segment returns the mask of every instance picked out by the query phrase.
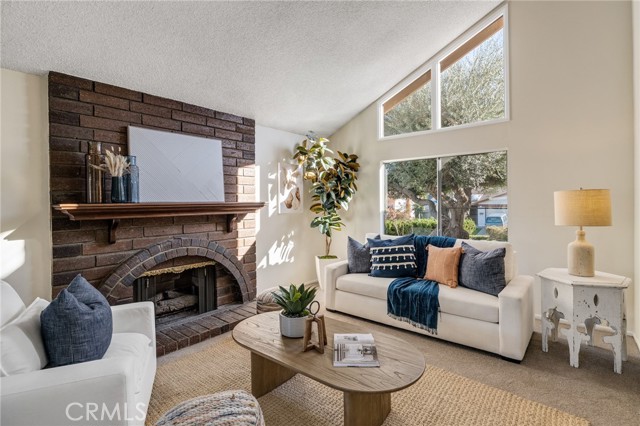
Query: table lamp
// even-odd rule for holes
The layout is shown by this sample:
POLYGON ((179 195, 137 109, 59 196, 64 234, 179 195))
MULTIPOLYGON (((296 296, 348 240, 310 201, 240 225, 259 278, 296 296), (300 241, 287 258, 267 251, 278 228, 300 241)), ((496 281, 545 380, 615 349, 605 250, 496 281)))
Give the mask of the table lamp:
POLYGON ((576 240, 568 244, 568 274, 590 278, 595 275, 594 261, 594 247, 585 238, 585 232, 581 227, 586 226, 611 226, 611 210, 610 191, 606 189, 583 189, 578 190, 554 191, 555 225, 560 226, 580 226, 576 233, 576 240))

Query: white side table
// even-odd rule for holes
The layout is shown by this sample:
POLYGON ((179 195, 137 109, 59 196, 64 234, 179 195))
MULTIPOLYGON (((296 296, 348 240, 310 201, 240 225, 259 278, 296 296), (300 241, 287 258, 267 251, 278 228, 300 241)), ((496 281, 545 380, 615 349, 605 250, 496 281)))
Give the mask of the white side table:
POLYGON ((614 372, 621 374, 623 360, 627 361, 626 342, 626 324, 624 298, 624 290, 630 285, 630 278, 596 271, 594 277, 581 277, 569 275, 566 268, 548 268, 537 274, 541 278, 542 334, 542 351, 548 352, 548 338, 550 333, 553 341, 557 341, 559 319, 566 319, 570 324, 570 328, 563 331, 567 338, 570 355, 570 365, 578 369, 580 345, 583 341, 593 346, 593 329, 596 324, 606 325, 614 330, 614 335, 604 337, 603 342, 611 344, 614 355, 614 372), (579 331, 578 326, 584 324, 586 333, 579 331))

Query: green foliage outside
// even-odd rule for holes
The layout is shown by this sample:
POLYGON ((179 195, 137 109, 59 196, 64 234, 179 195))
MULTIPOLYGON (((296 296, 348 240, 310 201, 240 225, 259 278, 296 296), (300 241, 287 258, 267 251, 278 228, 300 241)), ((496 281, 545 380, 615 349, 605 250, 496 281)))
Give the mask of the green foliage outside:
POLYGON ((417 235, 431 235, 433 231, 437 228, 437 222, 435 218, 430 218, 426 219, 405 219, 385 220, 385 234, 392 235, 404 235, 413 233, 417 235))
MULTIPOLYGON (((503 30, 501 30, 464 57, 441 73, 441 128, 470 123, 485 121, 504 117, 505 109, 505 87, 503 41, 503 30)), ((429 82, 398 104, 384 115, 384 135, 388 136, 432 129, 431 92, 431 83, 429 82)))
POLYGON ((486 230, 490 240, 501 241, 508 241, 508 227, 490 226, 486 226, 486 230))
MULTIPOLYGON (((417 235, 431 235, 435 233, 437 226, 437 220, 434 218, 429 218, 425 219, 405 219, 385 220, 385 234, 392 235, 404 235, 413 233, 417 235)), ((466 218, 464 222, 464 229, 472 236, 476 231, 476 224, 472 219, 466 218)))
MULTIPOLYGON (((442 192, 438 194, 438 163, 436 159, 424 159, 398 162, 386 164, 387 176, 387 196, 394 199, 409 199, 415 204, 428 208, 431 214, 443 219, 442 234, 457 238, 469 238, 476 230, 464 225, 471 209, 472 193, 493 193, 501 191, 507 186, 507 153, 503 151, 490 153, 441 158, 442 167, 440 171, 442 192), (439 205, 433 202, 439 198, 439 205)), ((396 219, 395 217, 387 215, 386 219, 396 219)))

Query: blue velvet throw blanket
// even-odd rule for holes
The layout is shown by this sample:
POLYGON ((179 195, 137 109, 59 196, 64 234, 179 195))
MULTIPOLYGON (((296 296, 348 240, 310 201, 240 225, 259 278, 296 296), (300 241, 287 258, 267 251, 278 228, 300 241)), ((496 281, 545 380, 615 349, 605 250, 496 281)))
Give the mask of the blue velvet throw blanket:
POLYGON ((428 257, 426 248, 429 244, 442 248, 451 247, 455 244, 456 238, 436 236, 416 236, 415 241, 417 272, 417 277, 406 277, 395 279, 388 288, 387 300, 388 316, 397 320, 407 322, 432 334, 437 334, 437 316, 439 309, 439 287, 437 282, 421 279, 425 276, 428 257))

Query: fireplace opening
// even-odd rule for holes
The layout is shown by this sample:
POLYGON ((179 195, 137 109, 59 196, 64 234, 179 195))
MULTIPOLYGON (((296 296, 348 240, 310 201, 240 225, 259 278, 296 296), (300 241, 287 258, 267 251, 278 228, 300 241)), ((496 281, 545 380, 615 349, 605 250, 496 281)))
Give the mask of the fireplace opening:
POLYGON ((133 283, 133 293, 134 301, 150 301, 154 303, 157 325, 175 321, 188 316, 197 315, 217 309, 218 305, 217 276, 215 262, 210 261, 195 264, 151 270, 144 273, 133 283))

